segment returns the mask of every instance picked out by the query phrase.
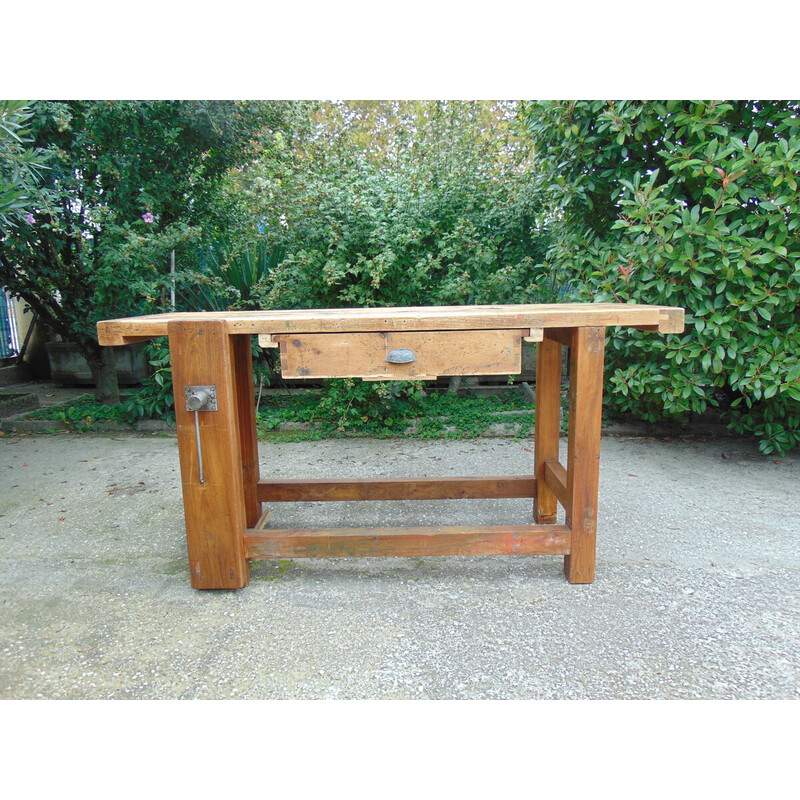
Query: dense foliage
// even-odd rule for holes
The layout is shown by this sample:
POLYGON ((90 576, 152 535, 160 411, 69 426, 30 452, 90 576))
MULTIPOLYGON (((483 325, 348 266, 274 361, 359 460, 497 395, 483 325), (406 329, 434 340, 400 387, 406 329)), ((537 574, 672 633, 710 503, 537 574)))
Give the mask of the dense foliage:
POLYGON ((220 102, 138 101, 34 102, 30 126, 33 143, 51 156, 35 193, 29 192, 31 203, 24 221, 5 233, 0 252, 0 281, 11 293, 21 296, 50 330, 80 345, 97 381, 99 399, 115 402, 119 398, 111 350, 97 345, 95 325, 98 319, 148 312, 163 306, 170 278, 167 253, 198 238, 205 209, 227 171, 259 153, 273 128, 281 124, 281 104, 220 102))
POLYGON ((747 101, 713 102, 592 101, 527 104, 520 114, 539 155, 538 170, 551 204, 553 241, 546 261, 553 281, 568 285, 575 298, 584 301, 612 300, 684 306, 687 311, 687 332, 663 338, 653 334, 609 331, 608 365, 611 406, 652 420, 720 407, 735 430, 757 434, 764 452, 784 452, 800 443, 800 146, 800 105, 796 102, 747 101))
MULTIPOLYGON (((330 307, 614 300, 686 307, 687 331, 670 337, 609 329, 608 407, 652 420, 719 408, 737 431, 757 434, 764 452, 784 452, 800 443, 800 192, 800 104, 794 101, 446 102, 36 102, 31 108, 6 101, 0 112, 0 282, 25 299, 52 330, 82 344, 104 398, 115 401, 107 349, 96 347, 96 319, 165 309, 171 284, 167 253, 176 251, 178 309, 330 307)), ((319 405, 337 412, 344 428, 358 426, 369 413, 394 419, 396 407, 417 402, 419 386, 332 382, 319 405)), ((157 341, 148 350, 154 374, 127 411, 134 416, 169 414, 172 399, 167 350, 157 341)), ((260 382, 268 379, 273 351, 257 359, 260 382)))
POLYGON ((0 104, 0 238, 9 230, 25 222, 27 216, 33 208, 34 199, 42 179, 42 172, 46 167, 47 155, 44 151, 32 147, 32 135, 30 131, 30 123, 33 111, 24 101, 2 100, 0 104))
POLYGON ((273 307, 334 307, 519 302, 529 299, 537 281, 537 269, 546 249, 543 235, 537 226, 541 209, 528 150, 513 135, 511 105, 498 103, 370 103, 325 105, 318 110, 313 124, 282 159, 268 158, 242 172, 232 187, 239 196, 246 196, 264 236, 286 252, 264 289, 263 304, 273 307))

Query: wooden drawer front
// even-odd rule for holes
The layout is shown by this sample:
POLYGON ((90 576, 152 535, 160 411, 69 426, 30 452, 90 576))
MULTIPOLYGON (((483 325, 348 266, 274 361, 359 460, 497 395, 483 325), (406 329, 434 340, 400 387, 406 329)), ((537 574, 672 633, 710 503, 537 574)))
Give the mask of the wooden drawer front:
POLYGON ((282 375, 287 378, 314 378, 359 377, 378 380, 435 379, 439 376, 513 374, 521 372, 521 342, 530 330, 509 330, 375 332, 331 334, 278 334, 271 337, 280 344, 282 375), (391 350, 412 350, 416 360, 405 363, 391 363, 386 360, 391 350))

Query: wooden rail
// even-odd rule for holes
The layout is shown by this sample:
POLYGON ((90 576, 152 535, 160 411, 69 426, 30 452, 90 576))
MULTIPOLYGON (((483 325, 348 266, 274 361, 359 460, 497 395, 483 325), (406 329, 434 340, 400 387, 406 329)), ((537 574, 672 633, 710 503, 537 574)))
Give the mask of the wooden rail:
POLYGON ((495 498, 524 498, 536 496, 536 478, 528 476, 454 477, 432 478, 321 479, 274 480, 258 482, 258 501, 267 502, 384 500, 484 499, 495 498))
POLYGON ((562 525, 530 525, 526 526, 460 526, 383 528, 307 529, 246 530, 244 536, 247 558, 379 557, 386 556, 409 557, 463 555, 567 555, 570 551, 570 530, 562 525))

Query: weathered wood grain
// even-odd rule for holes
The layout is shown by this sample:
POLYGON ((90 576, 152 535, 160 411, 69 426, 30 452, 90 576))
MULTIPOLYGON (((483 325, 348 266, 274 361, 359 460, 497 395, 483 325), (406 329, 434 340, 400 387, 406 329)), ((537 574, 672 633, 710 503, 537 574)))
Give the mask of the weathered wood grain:
POLYGON ((573 346, 570 351, 570 391, 566 491, 566 525, 571 531, 570 554, 565 557, 564 570, 570 583, 592 583, 595 576, 596 537, 603 386, 603 373, 605 328, 577 328, 573 333, 573 346))
POLYGON ((259 466, 257 432, 255 412, 255 397, 252 368, 252 355, 249 336, 244 335, 228 336, 232 352, 236 401, 236 412, 239 423, 238 429, 242 466, 243 487, 246 519, 248 527, 255 525, 261 514, 261 504, 258 498, 259 466))
POLYGON ((311 334, 272 335, 279 342, 281 355, 281 373, 284 378, 314 378, 357 377, 399 380, 435 379, 440 376, 457 375, 501 375, 518 374, 521 370, 521 342, 526 330, 412 331, 379 333, 311 334), (406 363, 388 363, 387 357, 391 350, 411 350, 416 360, 406 363))
POLYGON ((541 524, 555 523, 557 516, 557 499, 545 480, 545 465, 549 460, 558 459, 559 450, 562 365, 562 347, 559 342, 546 337, 543 341, 537 345, 537 360, 535 392, 536 396, 535 405, 534 454, 535 474, 539 483, 536 500, 534 504, 534 521, 541 524))
POLYGON ((230 334, 259 334, 268 347, 271 334, 425 330, 461 330, 566 328, 580 326, 622 326, 652 328, 663 333, 682 332, 684 324, 684 310, 676 307, 615 303, 567 304, 428 307, 365 308, 351 309, 312 309, 170 313, 100 321, 97 326, 99 343, 103 345, 117 345, 168 334, 169 322, 222 320, 230 334))
POLYGON ((458 526, 393 528, 297 529, 279 529, 263 531, 246 530, 244 540, 248 558, 380 557, 387 556, 407 557, 463 555, 531 555, 550 554, 561 555, 569 552, 569 532, 565 526, 488 526, 462 527, 458 526))
POLYGON ((260 501, 277 502, 326 501, 395 500, 471 499, 535 497, 538 482, 531 476, 494 476, 458 477, 450 476, 442 478, 386 478, 364 479, 305 479, 270 481, 261 481, 257 489, 260 501))
POLYGON ((174 385, 181 388, 187 385, 212 385, 216 387, 218 411, 203 411, 198 414, 204 469, 204 482, 200 484, 194 414, 186 410, 185 403, 176 388, 175 408, 191 582, 196 589, 240 588, 247 585, 249 576, 242 535, 250 516, 245 509, 245 490, 243 476, 242 440, 249 438, 247 423, 241 425, 238 401, 242 394, 236 387, 234 346, 222 320, 210 320, 201 324, 182 321, 171 322, 169 333, 174 385))

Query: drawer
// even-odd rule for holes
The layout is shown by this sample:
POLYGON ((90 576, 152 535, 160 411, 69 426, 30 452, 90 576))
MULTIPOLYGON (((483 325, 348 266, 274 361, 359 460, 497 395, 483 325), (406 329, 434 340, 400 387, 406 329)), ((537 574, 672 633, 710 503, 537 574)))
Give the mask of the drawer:
POLYGON ((509 375, 521 372, 521 346, 523 338, 529 336, 530 329, 498 330, 424 331, 372 332, 321 334, 273 334, 272 340, 280 345, 282 375, 286 378, 317 378, 358 377, 375 380, 408 380, 435 379, 440 376, 477 375, 509 375))

